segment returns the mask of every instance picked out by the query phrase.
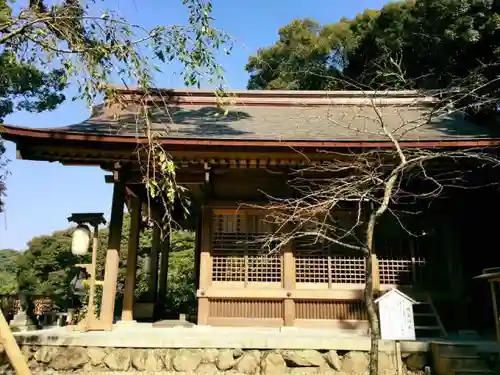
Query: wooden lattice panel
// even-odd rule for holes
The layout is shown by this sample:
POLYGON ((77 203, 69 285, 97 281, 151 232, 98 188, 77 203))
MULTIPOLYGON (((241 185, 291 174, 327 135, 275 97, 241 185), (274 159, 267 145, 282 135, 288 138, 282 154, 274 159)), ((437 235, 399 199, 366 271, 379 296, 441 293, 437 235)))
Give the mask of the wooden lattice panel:
POLYGON ((331 257, 330 267, 331 269, 331 283, 355 284, 364 283, 365 281, 365 261, 363 258, 353 257, 349 257, 331 257))
POLYGON ((212 249, 212 280, 219 282, 281 282, 282 259, 280 254, 273 254, 267 249, 262 248, 263 240, 272 229, 269 223, 265 222, 262 217, 256 215, 235 214, 231 215, 214 215, 213 222, 212 249))
POLYGON ((364 302, 360 300, 354 300, 344 301, 340 300, 318 301, 311 301, 300 300, 295 301, 296 317, 298 319, 338 320, 356 320, 358 321, 367 320, 367 315, 364 302))
POLYGON ((281 301, 269 300, 254 300, 232 299, 215 299, 210 301, 209 315, 210 317, 231 318, 249 318, 260 319, 283 318, 283 305, 281 301))
POLYGON ((296 283, 324 283, 357 284, 364 283, 365 277, 365 260, 361 257, 343 256, 336 254, 336 248, 328 247, 321 243, 308 242, 306 238, 305 240, 296 242, 295 260, 296 278, 296 283))
POLYGON ((323 256, 313 255, 309 256, 297 256, 295 260, 296 276, 296 282, 301 283, 328 283, 328 256, 323 256))
POLYGON ((323 256, 297 256, 295 261, 296 273, 296 281, 299 283, 320 283, 359 284, 364 283, 365 279, 365 262, 363 258, 349 257, 338 257, 325 255, 323 256))
POLYGON ((247 282, 281 282, 281 261, 281 257, 274 255, 267 255, 251 254, 251 252, 248 256, 248 263, 247 282))
POLYGON ((425 266, 426 262, 425 258, 415 258, 411 259, 379 259, 380 284, 410 285, 417 281, 418 271, 425 266))
POLYGON ((408 285, 417 284, 422 281, 422 272, 427 263, 427 256, 428 248, 420 248, 418 239, 411 236, 401 228, 399 223, 392 223, 392 227, 390 226, 384 228, 383 235, 376 236, 375 246, 378 259, 380 276, 380 283, 383 284, 407 286, 408 285))
MULTIPOLYGON (((316 238, 303 238, 296 242, 296 279, 298 283, 335 284, 363 284, 365 280, 365 260, 361 257, 344 256, 340 247, 333 245, 327 246, 316 238)), ((407 285, 418 284, 423 279, 423 270, 427 263, 427 259, 418 247, 416 242, 413 238, 401 234, 397 236, 389 235, 378 236, 376 251, 379 263, 380 279, 380 284, 397 285, 407 285)))
POLYGON ((212 244, 212 281, 244 281, 245 273, 245 259, 244 252, 240 250, 247 237, 243 234, 223 232, 215 233, 214 232, 212 244))

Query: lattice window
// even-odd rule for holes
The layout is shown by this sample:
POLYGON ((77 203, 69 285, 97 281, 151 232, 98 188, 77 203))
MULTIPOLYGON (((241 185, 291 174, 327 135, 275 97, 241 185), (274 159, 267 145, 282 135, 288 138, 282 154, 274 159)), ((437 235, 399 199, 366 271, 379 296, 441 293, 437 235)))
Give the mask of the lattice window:
POLYGON ((212 280, 222 282, 281 282, 282 262, 281 256, 263 248, 264 238, 274 229, 261 216, 242 213, 240 214, 226 215, 218 214, 213 216, 212 259, 212 280))
POLYGON ((245 271, 245 261, 244 254, 241 250, 242 244, 246 239, 245 233, 242 233, 242 225, 243 215, 214 215, 213 220, 213 227, 212 250, 213 257, 212 262, 212 281, 244 281, 245 271))
POLYGON ((295 243, 295 254, 296 282, 301 283, 326 283, 330 284, 334 283, 353 284, 364 283, 365 279, 365 260, 361 257, 357 257, 342 255, 342 251, 336 246, 328 246, 324 242, 309 238, 303 238, 295 243))
POLYGON ((303 283, 328 283, 328 256, 314 255, 310 255, 304 254, 304 256, 300 256, 298 252, 297 252, 295 260, 296 274, 296 282, 303 283))
POLYGON ((419 281, 419 270, 423 269, 427 263, 426 259, 422 257, 418 258, 414 257, 410 259, 379 259, 380 283, 383 284, 410 285, 419 281))
POLYGON ((364 283, 365 281, 365 262, 364 258, 354 257, 331 257, 331 283, 355 284, 364 283))
MULTIPOLYGON (((300 238, 296 243, 296 279, 297 283, 338 284, 360 284, 365 282, 365 262, 363 257, 352 256, 347 249, 335 244, 329 244, 319 238, 312 236, 307 238, 300 238)), ((422 281, 427 261, 425 254, 418 246, 418 241, 406 232, 402 231, 399 223, 389 223, 378 229, 375 241, 375 247, 379 262, 380 278, 380 284, 410 285, 417 284, 422 281)), ((353 215, 339 215, 336 224, 332 227, 339 228, 354 228, 353 215)), ((355 245, 346 237, 343 241, 355 245)), ((335 233, 330 236, 338 239, 335 233)), ((315 227, 310 231, 314 232, 315 227)))
MULTIPOLYGON (((320 236, 311 235, 298 238, 295 242, 295 253, 296 281, 299 283, 306 283, 331 284, 335 283, 350 284, 364 283, 365 277, 365 263, 362 257, 352 256, 353 251, 348 249, 340 245, 329 242, 320 236)), ((355 211, 338 209, 331 217, 332 223, 325 227, 313 225, 303 230, 313 233, 318 231, 322 234, 335 239, 346 244, 357 245, 356 235, 361 223, 358 222, 358 218, 355 211)))
POLYGON ((380 279, 380 284, 410 285, 420 283, 423 270, 427 263, 427 259, 421 253, 416 239, 401 231, 386 231, 383 236, 380 236, 376 239, 377 253, 379 265, 380 279))
POLYGON ((389 215, 382 219, 380 223, 375 238, 375 247, 379 263, 380 279, 380 284, 405 285, 413 285, 418 284, 422 281, 423 271, 427 264, 427 256, 429 249, 426 245, 420 249, 419 244, 421 238, 412 236, 407 230, 416 231, 411 229, 413 226, 411 218, 399 217, 397 221, 393 216, 389 215))

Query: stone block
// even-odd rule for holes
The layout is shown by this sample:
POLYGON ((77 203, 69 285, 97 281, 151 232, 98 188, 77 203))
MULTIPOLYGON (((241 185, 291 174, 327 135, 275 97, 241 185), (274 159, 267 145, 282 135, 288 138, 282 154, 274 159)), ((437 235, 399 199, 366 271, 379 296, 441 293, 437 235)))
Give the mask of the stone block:
POLYGON ((116 349, 109 351, 104 358, 103 362, 110 370, 117 371, 126 371, 129 369, 131 361, 131 350, 127 348, 116 348, 116 349))
POLYGON ((285 361, 282 356, 278 353, 274 351, 269 351, 271 352, 266 353, 261 361, 261 365, 262 375, 276 375, 285 374, 287 367, 285 361))
POLYGON ((333 370, 340 371, 342 367, 341 359, 336 350, 329 350, 328 352, 323 355, 325 359, 328 364, 333 370))
POLYGON ((349 373, 358 374, 362 374, 368 370, 369 366, 369 357, 367 352, 350 351, 344 355, 342 362, 342 371, 349 374, 349 373))
POLYGON ((245 374, 252 375, 256 373, 259 369, 260 357, 260 352, 256 350, 252 350, 250 351, 246 351, 237 361, 234 367, 238 372, 245 374))
POLYGON ((183 372, 188 372, 193 371, 201 364, 202 355, 200 350, 192 349, 180 349, 174 354, 172 362, 173 366, 176 371, 183 372))
POLYGON ((282 353, 283 358, 289 367, 326 367, 326 361, 322 354, 315 350, 283 350, 282 353))
POLYGON ((222 349, 224 350, 220 350, 218 356, 216 364, 218 369, 222 371, 224 371, 228 370, 232 368, 235 362, 235 360, 233 354, 233 350, 229 349, 222 349))

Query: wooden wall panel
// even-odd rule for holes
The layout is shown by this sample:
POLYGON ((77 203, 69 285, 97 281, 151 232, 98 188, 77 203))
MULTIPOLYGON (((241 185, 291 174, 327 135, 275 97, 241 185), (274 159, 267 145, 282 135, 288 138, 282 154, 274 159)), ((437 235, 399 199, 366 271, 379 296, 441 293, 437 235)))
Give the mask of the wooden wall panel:
POLYGON ((271 300, 249 300, 227 299, 214 299, 210 301, 210 317, 221 318, 241 318, 262 319, 283 318, 283 310, 281 301, 271 300))
POLYGON ((367 320, 367 315, 363 301, 359 300, 341 301, 343 300, 327 301, 314 301, 301 300, 295 301, 296 313, 296 319, 329 320, 344 320, 348 321, 357 320, 367 320))

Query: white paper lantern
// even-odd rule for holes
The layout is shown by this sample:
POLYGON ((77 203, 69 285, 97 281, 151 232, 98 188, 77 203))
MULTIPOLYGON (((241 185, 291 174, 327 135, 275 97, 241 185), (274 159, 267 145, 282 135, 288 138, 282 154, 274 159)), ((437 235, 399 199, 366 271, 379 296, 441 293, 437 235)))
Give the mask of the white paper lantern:
POLYGON ((78 225, 74 232, 72 237, 72 241, 71 250, 74 255, 85 255, 88 251, 90 243, 91 236, 91 232, 87 225, 78 225))

